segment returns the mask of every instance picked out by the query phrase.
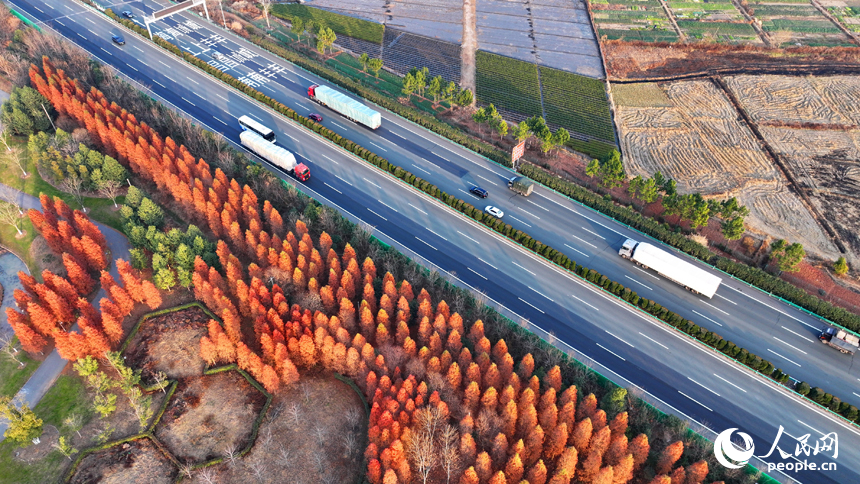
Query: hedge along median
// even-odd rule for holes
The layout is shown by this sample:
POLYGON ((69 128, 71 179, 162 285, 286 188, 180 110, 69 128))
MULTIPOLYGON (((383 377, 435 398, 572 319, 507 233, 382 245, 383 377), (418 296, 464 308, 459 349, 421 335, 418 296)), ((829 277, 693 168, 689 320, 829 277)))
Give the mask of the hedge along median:
MULTIPOLYGON (((446 193, 430 183, 345 138, 299 114, 277 101, 160 38, 153 40, 158 45, 231 86, 332 141, 343 148, 442 202, 553 263, 637 308, 646 312, 755 371, 782 383, 788 382, 790 376, 775 367, 768 361, 703 328, 654 302, 640 297, 632 290, 591 269, 578 265, 564 254, 494 217, 486 216, 483 211, 456 197, 446 193)), ((523 173, 551 188, 559 182, 567 183, 571 192, 570 196, 576 200, 576 194, 602 208, 602 212, 623 222, 624 218, 637 219, 644 227, 649 227, 657 233, 665 232, 680 239, 670 239, 681 245, 695 244, 678 234, 670 233, 653 219, 649 219, 627 208, 623 209, 587 190, 554 177, 536 167, 526 164, 523 168, 523 173)), ((836 401, 836 409, 827 408, 853 422, 859 421, 858 409, 821 390, 819 400, 831 403, 836 401)), ((147 39, 147 32, 132 22, 121 18, 107 8, 105 14, 147 39)), ((694 245, 707 254, 713 254, 701 245, 694 245)), ((798 384, 798 390, 809 389, 809 384, 802 388, 798 384)), ((808 398, 801 390, 797 392, 808 398)))

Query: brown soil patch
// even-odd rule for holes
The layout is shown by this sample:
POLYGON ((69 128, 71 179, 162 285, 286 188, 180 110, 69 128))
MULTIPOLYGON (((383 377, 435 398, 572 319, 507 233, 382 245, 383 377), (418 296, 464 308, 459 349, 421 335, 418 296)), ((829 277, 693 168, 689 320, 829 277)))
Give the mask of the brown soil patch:
POLYGON ((89 484, 97 482, 101 484, 149 484, 172 483, 179 471, 173 464, 155 445, 150 439, 145 438, 112 447, 89 455, 82 460, 70 482, 72 484, 89 484))
POLYGON ((657 79, 699 74, 714 70, 720 71, 790 73, 840 73, 860 72, 860 51, 855 47, 805 47, 774 49, 757 46, 737 46, 701 43, 682 44, 606 41, 601 44, 606 61, 607 72, 610 80, 633 79, 657 79))
MULTIPOLYGON (((364 474, 362 453, 366 445, 367 419, 362 401, 354 390, 329 374, 303 377, 301 383, 288 387, 277 394, 261 427, 254 447, 243 459, 231 464, 229 460, 207 471, 215 478, 213 482, 289 482, 299 484, 316 484, 330 482, 349 484, 358 482, 364 474), (262 480, 258 480, 259 475, 265 476, 262 480)), ((197 484, 207 482, 199 472, 191 481, 197 484)))
POLYGON ((180 462, 200 463, 224 455, 225 451, 232 449, 241 449, 247 446, 252 432, 253 423, 264 406, 266 398, 235 370, 210 375, 200 376, 181 380, 155 432, 158 438, 180 462))
POLYGON ((201 336, 206 335, 209 316, 199 308, 193 308, 164 314, 144 321, 125 352, 128 364, 143 371, 144 379, 155 372, 162 371, 172 379, 192 377, 203 374, 205 363, 199 355, 199 343, 201 336))
POLYGON ((43 429, 39 444, 31 444, 15 451, 14 455, 14 459, 21 462, 32 463, 40 460, 55 450, 52 445, 57 442, 60 434, 57 428, 52 425, 45 425, 43 429))

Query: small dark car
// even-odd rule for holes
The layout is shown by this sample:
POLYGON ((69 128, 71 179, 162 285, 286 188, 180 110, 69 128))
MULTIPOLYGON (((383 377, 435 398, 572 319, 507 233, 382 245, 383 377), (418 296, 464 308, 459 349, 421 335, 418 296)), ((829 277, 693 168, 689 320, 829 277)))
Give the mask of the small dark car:
POLYGON ((320 114, 312 113, 308 115, 309 119, 310 119, 318 123, 321 123, 323 120, 322 116, 320 114))
POLYGON ((133 19, 134 18, 134 14, 130 11, 122 11, 121 14, 124 17, 129 19, 133 19))
POLYGON ((123 37, 121 35, 115 34, 113 35, 112 36, 112 41, 117 44, 120 45, 125 45, 125 41, 123 37))
POLYGON ((472 193, 482 198, 487 198, 488 194, 487 190, 477 186, 473 186, 468 190, 472 193))

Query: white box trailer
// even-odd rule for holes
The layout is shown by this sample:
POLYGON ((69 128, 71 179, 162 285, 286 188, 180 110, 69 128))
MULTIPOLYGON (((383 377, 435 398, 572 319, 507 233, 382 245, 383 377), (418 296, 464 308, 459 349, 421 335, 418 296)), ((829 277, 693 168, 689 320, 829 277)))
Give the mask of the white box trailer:
POLYGON ((360 123, 372 129, 377 129, 381 124, 381 114, 358 101, 327 86, 321 85, 313 85, 308 88, 308 96, 313 100, 341 114, 354 122, 360 123))
POLYGON ((713 297, 721 283, 721 278, 714 275, 676 256, 647 243, 639 242, 628 238, 618 253, 623 257, 632 260, 641 266, 655 270, 659 274, 695 293, 703 295, 709 298, 713 297))
POLYGON ((302 163, 298 163, 295 157, 291 152, 268 141, 253 131, 248 130, 240 133, 240 140, 243 145, 262 158, 292 174, 301 181, 306 182, 310 177, 310 172, 307 166, 302 163))

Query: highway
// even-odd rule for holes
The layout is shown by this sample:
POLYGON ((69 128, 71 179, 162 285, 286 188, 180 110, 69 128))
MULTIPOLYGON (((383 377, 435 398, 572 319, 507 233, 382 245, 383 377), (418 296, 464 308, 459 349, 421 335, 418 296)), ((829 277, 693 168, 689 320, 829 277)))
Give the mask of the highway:
MULTIPOLYGON (((528 319, 574 348, 577 356, 601 362, 597 369, 623 385, 642 388, 646 398, 663 409, 701 423, 718 432, 735 426, 753 436, 760 456, 768 450, 781 424, 791 436, 810 434, 812 441, 829 432, 837 432, 841 441, 837 471, 804 471, 795 476, 800 482, 860 482, 860 433, 813 410, 805 403, 651 319, 619 304, 471 221, 336 148, 187 65, 180 64, 162 50, 126 31, 126 46, 113 45, 109 34, 123 31, 120 26, 78 4, 49 0, 14 3, 32 18, 43 21, 106 63, 112 64, 124 74, 151 87, 153 94, 175 105, 209 127, 236 141, 239 129, 235 118, 248 113, 278 132, 279 142, 312 168, 312 180, 301 188, 322 202, 337 207, 353 220, 369 223, 379 238, 455 276, 458 284, 480 289, 517 319, 528 319)), ((556 247, 571 247, 570 257, 634 289, 702 325, 767 358, 795 376, 840 393, 837 389, 859 390, 846 358, 815 341, 814 333, 821 324, 735 281, 728 281, 712 301, 688 293, 652 273, 645 273, 617 256, 617 247, 634 232, 540 187, 530 199, 512 195, 502 183, 511 173, 384 111, 383 127, 375 133, 357 126, 306 99, 306 86, 317 81, 309 74, 225 34, 224 41, 208 42, 224 54, 241 51, 257 55, 230 73, 239 78, 264 65, 267 72, 261 90, 301 113, 319 112, 331 128, 397 163, 452 194, 477 182, 490 191, 488 202, 503 209, 511 224, 556 247)), ((190 16, 177 18, 187 31, 176 42, 209 61, 206 29, 189 27, 190 16)), ((118 7, 140 11, 139 1, 118 7)), ((794 444, 781 441, 782 450, 794 451, 794 444)), ((822 454, 809 459, 820 463, 822 454)))

